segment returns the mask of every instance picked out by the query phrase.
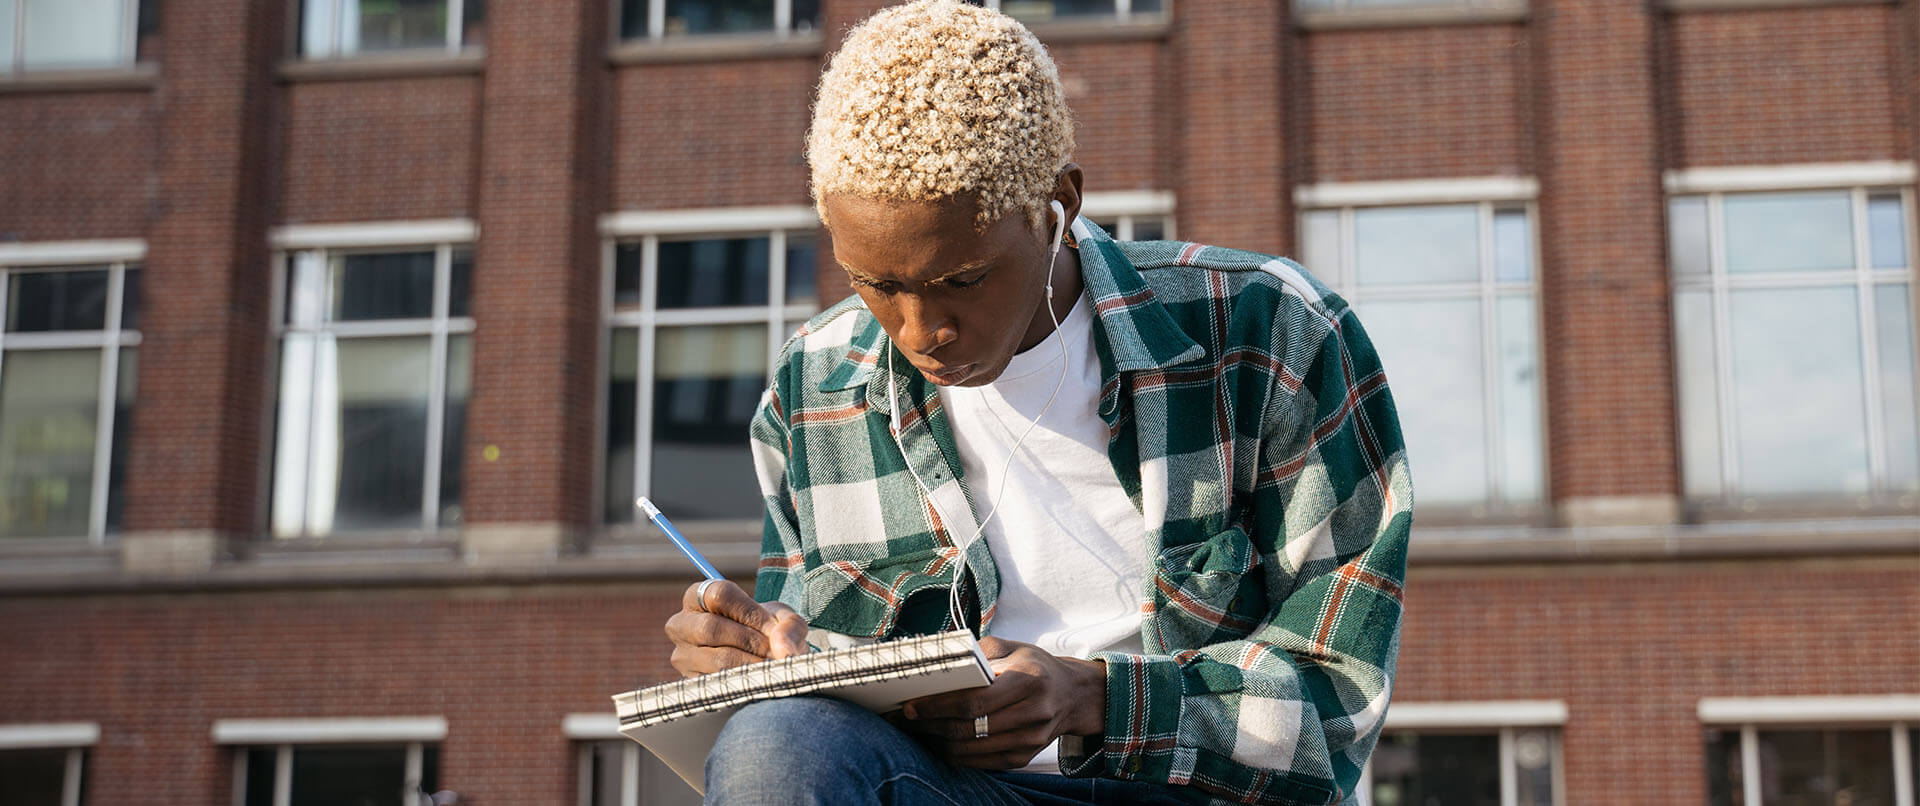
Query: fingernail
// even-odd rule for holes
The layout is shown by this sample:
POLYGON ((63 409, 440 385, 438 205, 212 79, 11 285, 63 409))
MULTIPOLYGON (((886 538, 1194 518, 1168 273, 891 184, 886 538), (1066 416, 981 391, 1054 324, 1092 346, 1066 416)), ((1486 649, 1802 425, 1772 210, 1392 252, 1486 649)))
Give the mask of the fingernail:
POLYGON ((906 717, 911 720, 917 720, 918 716, 917 711, 913 705, 908 704, 903 707, 902 711, 906 717))

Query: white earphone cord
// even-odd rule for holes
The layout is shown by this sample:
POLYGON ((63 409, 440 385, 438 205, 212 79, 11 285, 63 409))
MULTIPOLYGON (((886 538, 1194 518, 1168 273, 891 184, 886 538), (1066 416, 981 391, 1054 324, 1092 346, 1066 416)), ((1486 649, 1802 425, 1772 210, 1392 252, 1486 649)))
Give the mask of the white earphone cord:
MULTIPOLYGON (((961 584, 970 570, 968 550, 980 538, 995 515, 1004 492, 1011 464, 1026 439, 1050 409, 1064 384, 1069 359, 1059 319, 1052 305, 1053 274, 1066 228, 1065 210, 1059 201, 1049 203, 1055 215, 1056 223, 1046 278, 1044 303, 1053 326, 1053 335, 1060 349, 1061 369, 1054 388, 1042 408, 1017 439, 999 473, 1000 477, 988 513, 981 520, 972 536, 958 545, 959 567, 949 588, 949 616, 953 629, 960 629, 967 625, 962 613, 961 584)), ((904 446, 899 443, 897 396, 892 369, 892 350, 888 349, 889 400, 893 435, 904 456, 904 446)), ((927 496, 930 504, 937 510, 932 491, 912 468, 909 460, 906 464, 909 472, 927 496)))

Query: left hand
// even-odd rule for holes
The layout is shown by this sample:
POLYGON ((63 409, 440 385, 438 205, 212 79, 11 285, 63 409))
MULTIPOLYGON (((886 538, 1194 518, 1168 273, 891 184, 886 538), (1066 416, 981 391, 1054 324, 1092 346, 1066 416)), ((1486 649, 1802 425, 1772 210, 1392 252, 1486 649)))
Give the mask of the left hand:
POLYGON ((955 765, 988 769, 1015 769, 1023 766, 1060 735, 1103 735, 1106 698, 1104 662, 1058 657, 1034 645, 985 636, 978 642, 997 675, 989 686, 913 699, 904 705, 900 727, 915 734, 955 765), (976 739, 975 718, 987 716, 989 736, 976 739))

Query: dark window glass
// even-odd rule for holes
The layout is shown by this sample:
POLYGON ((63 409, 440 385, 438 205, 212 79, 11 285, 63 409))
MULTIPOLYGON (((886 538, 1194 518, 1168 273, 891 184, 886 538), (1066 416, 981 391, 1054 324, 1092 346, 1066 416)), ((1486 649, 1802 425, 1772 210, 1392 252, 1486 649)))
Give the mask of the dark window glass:
POLYGON ((108 288, 108 271, 96 270, 45 272, 26 272, 13 275, 8 295, 7 332, 33 332, 101 329, 105 326, 108 288))
POLYGON ((765 305, 768 301, 769 239, 765 237, 661 242, 658 246, 658 307, 662 309, 725 306, 765 305))
POLYGON ((471 316, 471 280, 473 261, 473 251, 467 247, 452 250, 449 283, 449 316, 462 317, 471 316))
POLYGON ((642 243, 625 243, 616 246, 615 254, 614 301, 616 306, 630 306, 639 305, 641 300, 642 243))
POLYGON ((626 523, 634 520, 634 470, 636 431, 638 332, 632 328, 618 328, 612 332, 609 345, 609 378, 605 454, 606 470, 605 475, 604 516, 607 523, 626 523))
POLYGON ((277 749, 268 747, 266 748, 253 748, 246 750, 246 772, 244 806, 273 806, 274 798, 277 749))
POLYGON ((439 503, 439 525, 443 527, 459 526, 463 517, 462 492, 465 427, 471 390, 471 336, 449 335, 446 360, 446 398, 444 414, 439 503))
POLYGON ((1382 735, 1372 757, 1373 783, 1373 801, 1380 804, 1393 803, 1402 806, 1496 806, 1500 805, 1499 742, 1497 735, 1452 735, 1396 733, 1382 735))
POLYGON ((461 44, 463 48, 485 46, 485 0, 465 0, 462 17, 462 37, 461 44))
POLYGON ((0 802, 12 806, 61 806, 68 752, 65 748, 37 749, 0 750, 0 802))
POLYGON ((1164 220, 1158 217, 1142 217, 1135 219, 1133 223, 1132 240, 1139 241, 1164 240, 1166 236, 1164 225, 1164 220))
POLYGON ((138 267, 129 267, 123 273, 123 291, 120 330, 138 330, 140 325, 141 281, 143 273, 138 267))
POLYGON ((137 377, 137 348, 128 347, 120 349, 117 367, 118 371, 115 390, 116 398, 110 448, 110 463, 107 499, 106 530, 112 532, 118 532, 123 522, 125 495, 125 471, 137 377))
POLYGON ((158 32, 160 19, 160 0, 139 0, 137 14, 137 33, 142 36, 150 35, 158 32))
POLYGON ((648 0, 621 0, 620 8, 619 32, 622 39, 643 38, 647 36, 648 12, 648 0))
POLYGON ((818 239, 812 235, 790 235, 786 239, 786 254, 785 299, 788 304, 811 305, 817 303, 817 265, 818 239))
POLYGON ((344 321, 431 317, 435 254, 432 250, 419 252, 345 255, 340 258, 339 268, 334 278, 333 321, 344 321))
POLYGON ((665 32, 667 36, 763 32, 773 30, 774 0, 657 0, 665 3, 665 32))
POLYGON ((295 747, 293 753, 291 788, 291 806, 387 806, 400 802, 405 790, 405 748, 383 747, 295 747))
POLYGON ((1133 0, 1131 7, 1131 12, 1136 14, 1143 13, 1151 13, 1163 11, 1161 0, 1133 0))
POLYGON ((1868 730, 1822 731, 1761 731, 1758 736, 1763 799, 1768 806, 1828 806, 1832 804, 1891 804, 1893 800, 1891 733, 1887 728, 1868 730))
POLYGON ((1707 735, 1707 748, 1708 806, 1744 806, 1741 754, 1741 736, 1739 730, 1708 730, 1707 735))
POLYGON ((791 9, 792 29, 798 31, 807 31, 818 27, 819 0, 792 0, 791 9))

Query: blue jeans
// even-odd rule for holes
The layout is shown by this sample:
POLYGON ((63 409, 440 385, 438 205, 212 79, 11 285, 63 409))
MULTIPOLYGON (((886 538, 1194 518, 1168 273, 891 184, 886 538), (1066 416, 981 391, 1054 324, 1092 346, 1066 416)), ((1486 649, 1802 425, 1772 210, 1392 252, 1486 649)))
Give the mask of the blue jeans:
POLYGON ((924 803, 942 806, 1007 805, 1140 804, 1144 806, 1185 803, 1166 786, 1098 778, 1068 778, 1059 775, 988 771, 953 766, 929 754, 917 741, 860 706, 823 697, 797 697, 751 703, 729 719, 706 762, 707 804, 788 804, 917 806, 924 803))

